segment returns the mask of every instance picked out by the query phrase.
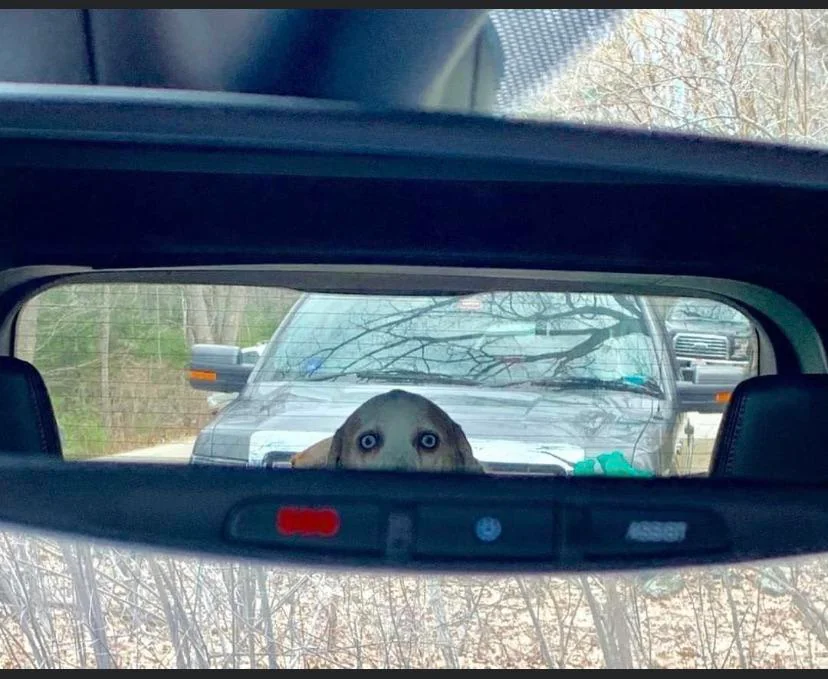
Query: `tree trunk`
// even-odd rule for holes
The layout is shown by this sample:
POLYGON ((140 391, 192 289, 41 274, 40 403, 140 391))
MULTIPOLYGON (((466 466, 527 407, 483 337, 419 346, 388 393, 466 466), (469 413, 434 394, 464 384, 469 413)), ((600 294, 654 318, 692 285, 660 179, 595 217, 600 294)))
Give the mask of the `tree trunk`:
POLYGON ((186 346, 192 346, 195 342, 195 337, 190 323, 190 319, 188 301, 189 297, 186 286, 179 286, 181 310, 182 326, 186 346))
POLYGON ((224 327, 224 322, 225 312, 228 306, 229 286, 209 286, 205 292, 205 299, 211 320, 215 338, 217 342, 221 341, 222 328, 224 327))
POLYGON ((240 328, 246 302, 247 291, 245 287, 241 286, 233 286, 225 298, 225 307, 223 315, 223 324, 220 330, 220 343, 230 345, 235 345, 238 341, 240 328))
POLYGON ((211 344, 215 343, 212 327, 209 316, 204 294, 204 286, 197 285, 187 287, 188 305, 188 314, 194 343, 200 343, 211 344))
POLYGON ((100 383, 101 391, 101 405, 102 421, 107 437, 111 434, 112 420, 109 362, 111 326, 111 289, 108 284, 103 286, 102 313, 99 341, 99 352, 101 363, 100 383))
POLYGON ((74 544, 74 549, 67 543, 62 545, 63 556, 74 586, 77 606, 75 613, 87 628, 90 635, 98 669, 118 668, 111 651, 106 634, 106 621, 103 613, 98 585, 90 547, 81 543, 74 544))

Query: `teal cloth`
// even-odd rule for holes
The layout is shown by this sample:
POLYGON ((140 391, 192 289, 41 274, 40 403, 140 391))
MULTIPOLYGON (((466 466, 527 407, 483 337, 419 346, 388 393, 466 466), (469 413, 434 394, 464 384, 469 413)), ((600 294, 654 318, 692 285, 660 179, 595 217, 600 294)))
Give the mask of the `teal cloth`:
POLYGON ((575 464, 572 475, 579 476, 595 475, 602 472, 605 476, 624 477, 651 477, 655 475, 652 472, 636 469, 629 463, 620 451, 611 451, 613 452, 600 454, 593 458, 588 458, 575 464), (596 470, 596 461, 599 467, 600 472, 596 470))

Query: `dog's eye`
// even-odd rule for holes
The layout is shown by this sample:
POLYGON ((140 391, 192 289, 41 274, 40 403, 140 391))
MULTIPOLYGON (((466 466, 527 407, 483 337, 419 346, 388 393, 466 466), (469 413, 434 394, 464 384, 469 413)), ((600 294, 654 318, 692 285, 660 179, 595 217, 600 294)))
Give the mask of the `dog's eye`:
POLYGON ((438 446, 439 440, 436 434, 429 432, 425 432, 420 435, 419 440, 419 445, 424 449, 429 450, 433 450, 438 446))
POLYGON ((363 452, 368 452, 376 448, 379 443, 378 436, 372 433, 367 433, 362 435, 359 439, 359 445, 363 452))

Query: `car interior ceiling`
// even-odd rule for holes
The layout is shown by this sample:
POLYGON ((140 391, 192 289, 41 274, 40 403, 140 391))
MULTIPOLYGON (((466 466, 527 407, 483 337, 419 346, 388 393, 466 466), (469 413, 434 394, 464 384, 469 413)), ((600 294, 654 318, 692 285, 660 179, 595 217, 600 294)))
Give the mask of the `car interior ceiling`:
POLYGON ((543 27, 545 35, 554 29, 568 33, 550 44, 523 30, 534 21, 525 11, 511 12, 480 10, 411 10, 201 9, 67 9, 59 10, 6 10, 0 30, 0 79, 6 82, 169 88, 188 90, 239 92, 355 102, 374 108, 425 109, 490 112, 495 104, 496 91, 505 74, 519 81, 521 89, 531 88, 534 79, 565 62, 624 14, 624 10, 556 10, 555 24, 543 27), (529 72, 504 74, 504 56, 514 45, 499 45, 501 35, 518 35, 518 41, 535 39, 529 72), (428 35, 428 49, 423 49, 421 35, 428 35))
POLYGON ((494 39, 486 10, 426 10, 422 11, 262 9, 258 10, 108 10, 82 9, 74 10, 7 11, 2 25, 3 47, 0 56, 0 77, 9 82, 149 87, 273 94, 310 99, 352 101, 380 107, 416 108, 426 106, 471 108, 491 106, 500 65, 478 58, 481 44, 494 39), (423 51, 419 35, 430 34, 429 49, 423 51))
MULTIPOLYGON (((376 113, 335 102, 357 102, 372 107, 486 109, 500 65, 468 57, 491 37, 484 11, 423 12, 421 29, 436 36, 431 47, 379 39, 366 51, 365 26, 376 36, 397 36, 410 16, 399 12, 261 10, 252 25, 223 14, 204 15, 196 36, 164 64, 161 49, 149 59, 141 35, 159 35, 181 45, 182 16, 174 11, 69 10, 35 15, 25 12, 1 30, 22 40, 47 25, 65 36, 9 80, 51 83, 45 87, 6 85, 0 93, 0 185, 0 351, 12 356, 16 318, 23 302, 46 287, 71 280, 260 281, 291 283, 303 289, 365 289, 372 274, 380 287, 398 285, 410 267, 409 287, 466 292, 527 280, 539 287, 550 272, 588 286, 651 292, 656 281, 667 293, 711 293, 744 309, 760 327, 769 356, 759 369, 777 374, 746 383, 736 391, 717 445, 713 476, 775 469, 784 480, 804 483, 822 475, 811 466, 781 469, 775 455, 786 447, 819 447, 813 414, 823 412, 823 375, 825 368, 824 339, 828 334, 824 264, 828 157, 815 151, 650 133, 529 124, 435 113, 376 113), (226 20, 236 41, 262 46, 262 57, 252 67, 230 69, 238 42, 229 41, 213 63, 199 60, 205 37, 226 20), (440 104, 451 78, 468 82, 466 101, 440 104), (90 92, 70 86, 87 83, 141 86, 131 91, 90 92), (252 92, 332 100, 331 105, 247 96, 252 92), (761 433, 770 416, 789 423, 779 438, 761 433), (141 89, 147 86, 221 90, 213 94, 141 89), (407 56, 390 59, 388 41, 407 56), (390 76, 366 77, 380 67, 390 76), (133 39, 117 40, 125 29, 133 39)), ((0 394, 21 409, 5 415, 24 425, 12 446, 22 451, 56 450, 55 423, 40 377, 8 357, 0 365, 0 394)), ((41 499, 64 478, 57 471, 37 490, 10 469, 6 485, 16 480, 41 499)), ((181 531, 197 542, 204 529, 182 519, 181 531)), ((240 484, 239 497, 258 486, 240 484)))

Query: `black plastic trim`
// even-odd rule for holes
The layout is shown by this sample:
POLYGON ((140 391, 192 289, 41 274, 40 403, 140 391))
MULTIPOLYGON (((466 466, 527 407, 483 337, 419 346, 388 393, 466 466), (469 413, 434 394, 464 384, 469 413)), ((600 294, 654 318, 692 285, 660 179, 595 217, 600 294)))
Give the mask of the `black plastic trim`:
POLYGON ((361 472, 250 469, 194 465, 63 462, 0 459, 0 520, 15 527, 160 548, 168 551, 240 557, 321 567, 361 567, 382 569, 495 572, 544 572, 669 567, 706 563, 726 563, 828 551, 828 485, 776 484, 743 480, 679 478, 649 480, 600 478, 509 477, 415 474, 401 475, 361 472), (227 520, 235 508, 252 501, 289 499, 290 503, 376 503, 390 517, 409 516, 416 506, 453 504, 461 497, 466 505, 517 510, 526 506, 549 507, 561 531, 562 540, 552 559, 419 559, 412 553, 378 551, 376 555, 287 548, 272 548, 226 540, 227 520), (721 525, 719 548, 710 550, 595 556, 584 531, 591 506, 614 507, 623 512, 634 508, 713 513, 721 525))
POLYGON ((80 86, 33 86, 8 84, 0 95, 0 137, 8 139, 49 139, 66 141, 140 143, 199 147, 345 153, 351 155, 375 154, 385 157, 428 158, 442 162, 450 158, 518 162, 569 167, 651 173, 704 180, 765 182, 777 185, 828 188, 828 153, 819 149, 618 128, 587 127, 563 124, 508 121, 486 117, 417 112, 373 111, 342 103, 254 95, 80 86))

